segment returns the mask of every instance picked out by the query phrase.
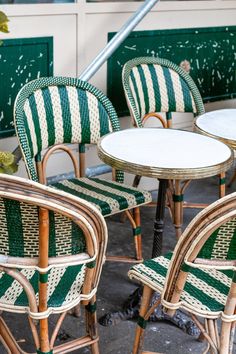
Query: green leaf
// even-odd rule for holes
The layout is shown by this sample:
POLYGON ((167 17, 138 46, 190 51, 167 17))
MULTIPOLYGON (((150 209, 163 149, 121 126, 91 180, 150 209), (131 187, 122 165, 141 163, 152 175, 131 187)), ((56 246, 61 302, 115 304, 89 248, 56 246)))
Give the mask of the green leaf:
POLYGON ((4 33, 9 33, 8 24, 9 20, 5 13, 1 11, 0 12, 0 31, 4 33))

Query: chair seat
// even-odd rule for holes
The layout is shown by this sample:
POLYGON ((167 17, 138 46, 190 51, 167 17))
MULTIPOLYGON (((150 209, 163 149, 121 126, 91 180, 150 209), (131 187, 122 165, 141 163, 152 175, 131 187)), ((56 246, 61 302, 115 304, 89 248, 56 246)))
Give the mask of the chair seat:
POLYGON ((123 210, 125 210, 151 202, 152 198, 150 192, 142 190, 123 184, 98 178, 90 178, 82 177, 84 178, 65 180, 52 184, 51 186, 69 193, 81 198, 91 203, 97 207, 104 216, 115 214, 123 210))
MULTIPOLYGON (((233 276, 233 270, 227 270, 221 271, 213 269, 201 269, 191 268, 183 291, 180 299, 181 303, 181 307, 194 313, 201 316, 213 318, 217 318, 224 309, 227 297, 233 276)), ((168 268, 173 253, 168 253, 167 255, 148 260, 132 267, 129 273, 130 278, 138 280, 147 285, 157 292, 161 293, 163 289, 168 268)))
MULTIPOLYGON (((81 289, 83 285, 85 273, 85 265, 75 265, 77 266, 60 267, 51 269, 48 274, 48 292, 47 290, 49 312, 59 313, 66 309, 70 309, 80 302, 81 298, 81 289)), ((29 312, 29 303, 25 292, 20 284, 10 276, 3 272, 0 272, 0 309, 3 310, 18 312, 20 313, 29 312)), ((22 269, 24 270, 19 270, 29 281, 35 291, 37 302, 38 300, 38 290, 39 274, 37 270, 31 269, 22 269)))

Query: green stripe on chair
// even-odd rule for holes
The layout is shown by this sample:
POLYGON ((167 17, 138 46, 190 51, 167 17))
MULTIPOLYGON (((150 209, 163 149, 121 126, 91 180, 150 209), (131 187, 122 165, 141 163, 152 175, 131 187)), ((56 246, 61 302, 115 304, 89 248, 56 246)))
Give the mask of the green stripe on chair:
POLYGON ((87 251, 86 250, 86 245, 84 236, 83 232, 79 227, 79 226, 73 223, 71 225, 72 229, 71 234, 72 234, 71 241, 71 252, 72 254, 76 254, 87 251))
POLYGON ((165 76, 165 80, 167 92, 169 106, 168 111, 175 112, 176 110, 176 103, 175 94, 173 86, 172 77, 171 79, 170 69, 165 67, 162 67, 164 78, 165 76))
POLYGON ((189 88, 184 80, 180 77, 180 82, 182 90, 184 103, 184 111, 187 112, 195 112, 195 109, 192 104, 192 99, 189 88))
POLYGON ((144 72, 143 68, 141 65, 137 67, 140 77, 140 79, 142 87, 143 94, 145 107, 145 112, 149 112, 150 111, 149 98, 148 92, 147 83, 144 72))
POLYGON ((55 224, 55 220, 54 213, 51 211, 49 211, 49 257, 55 257, 57 253, 56 250, 56 239, 55 224))
MULTIPOLYGON (((194 286, 187 282, 185 285, 184 290, 184 292, 188 293, 191 296, 195 298, 212 311, 219 311, 224 309, 224 304, 221 303, 214 299, 214 297, 212 297, 207 294, 202 290, 201 290, 196 286, 194 286)), ((184 294, 180 297, 187 301, 187 299, 185 295, 184 294)))
POLYGON ((150 72, 152 80, 153 87, 155 98, 155 111, 157 112, 161 111, 161 97, 159 87, 158 79, 157 74, 153 65, 149 64, 148 63, 148 68, 150 72))
POLYGON ((80 115, 82 131, 82 143, 89 143, 91 138, 90 135, 91 132, 90 127, 90 115, 89 110, 87 93, 83 90, 79 89, 77 90, 78 96, 78 98, 80 109, 83 113, 84 114, 80 115))
POLYGON ((59 94, 60 98, 60 107, 61 105, 63 123, 64 141, 66 143, 70 143, 72 140, 72 125, 70 107, 68 94, 65 86, 59 86, 58 89, 59 94))
MULTIPOLYGON (((31 133, 29 127, 25 112, 23 112, 23 114, 25 118, 25 124, 24 126, 28 142, 27 148, 29 147, 30 154, 30 158, 34 157, 33 144, 31 137, 31 133)), ((29 159, 29 156, 28 157, 29 159)))
MULTIPOLYGON (((136 98, 138 105, 139 115, 141 115, 142 109, 141 105, 139 92, 138 89, 136 80, 133 70, 132 70, 130 74, 131 79, 134 89, 136 98)), ((141 118, 140 120, 140 126, 141 124, 141 118)))
POLYGON ((228 260, 235 260, 236 256, 236 228, 234 228, 233 235, 233 237, 231 239, 230 244, 228 248, 227 257, 228 260))
POLYGON ((48 300, 48 306, 55 307, 61 306, 64 302, 67 295, 72 286, 72 285, 75 281, 83 266, 81 265, 76 265, 78 266, 74 266, 68 267, 62 276, 56 287, 52 293, 48 300))
POLYGON ((21 218, 21 214, 20 203, 17 201, 5 199, 3 199, 4 201, 5 211, 7 223, 9 242, 9 255, 17 257, 24 257, 24 245, 23 230, 21 218))
MULTIPOLYGON (((209 285, 215 288, 215 289, 219 289, 224 295, 227 295, 230 288, 217 279, 212 275, 200 269, 190 267, 190 273, 197 277, 198 278, 203 280, 209 285)), ((233 276, 233 271, 231 270, 226 270, 225 269, 224 274, 230 278, 234 277, 233 276)))
POLYGON ((13 282, 14 282, 14 278, 13 278, 10 276, 6 274, 3 274, 1 278, 0 276, 0 298, 4 295, 8 288, 11 287, 13 282))
POLYGON ((34 118, 33 123, 34 121, 34 127, 37 144, 37 152, 41 151, 42 149, 42 141, 41 130, 39 121, 39 117, 37 107, 35 96, 36 95, 31 95, 29 98, 29 104, 31 111, 32 115, 34 118))
POLYGON ((48 146, 50 146, 54 144, 55 142, 55 125, 54 118, 52 101, 50 92, 48 88, 41 89, 44 102, 45 111, 46 115, 47 126, 48 136, 48 146))
POLYGON ((100 136, 102 136, 110 132, 109 125, 109 117, 102 104, 99 101, 97 102, 98 106, 100 125, 100 136))

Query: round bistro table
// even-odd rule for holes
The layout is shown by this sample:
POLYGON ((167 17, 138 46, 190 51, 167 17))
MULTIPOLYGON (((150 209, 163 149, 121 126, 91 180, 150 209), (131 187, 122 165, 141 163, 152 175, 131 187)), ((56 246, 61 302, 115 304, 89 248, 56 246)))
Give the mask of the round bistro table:
MULTIPOLYGON (((197 132, 205 135, 211 137, 215 138, 225 143, 232 148, 236 153, 236 109, 222 109, 220 110, 212 111, 204 114, 196 118, 194 123, 195 129, 197 132)), ((235 171, 229 183, 230 186, 236 178, 236 171, 235 171)))
POLYGON ((204 114, 196 118, 194 123, 196 131, 207 136, 212 137, 218 139, 223 142, 230 146, 232 149, 236 150, 236 109, 222 109, 220 110, 212 111, 204 114))
MULTIPOLYGON (((116 169, 125 171, 137 175, 157 178, 159 182, 158 198, 156 212, 156 218, 154 222, 154 232, 152 257, 156 257, 161 254, 162 246, 162 239, 164 223, 164 216, 166 193, 168 180, 177 180, 175 181, 198 179, 220 174, 228 169, 232 165, 234 156, 232 150, 226 145, 219 141, 209 137, 191 132, 172 129, 154 128, 135 128, 114 132, 106 135, 101 138, 98 144, 98 155, 104 162, 116 169)), ((177 183, 177 190, 174 195, 181 210, 182 202, 182 195, 177 183)))

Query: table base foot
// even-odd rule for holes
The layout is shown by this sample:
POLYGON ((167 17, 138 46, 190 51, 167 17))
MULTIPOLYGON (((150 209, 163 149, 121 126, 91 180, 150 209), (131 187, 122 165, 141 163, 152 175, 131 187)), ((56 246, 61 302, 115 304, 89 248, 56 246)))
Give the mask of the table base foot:
MULTIPOLYGON (((123 310, 111 312, 106 314, 99 319, 99 323, 104 326, 109 326, 118 324, 121 321, 133 319, 137 319, 138 316, 142 293, 142 288, 138 287, 129 297, 124 305, 123 310)), ((200 334, 200 330, 196 325, 193 320, 189 319, 188 315, 179 310, 178 309, 173 317, 168 316, 163 310, 162 306, 158 306, 150 317, 149 320, 152 322, 162 321, 166 321, 170 322, 175 325, 181 329, 186 333, 192 336, 198 337, 200 334)), ((152 300, 152 303, 156 302, 156 301, 160 295, 157 293, 155 293, 152 300)))

